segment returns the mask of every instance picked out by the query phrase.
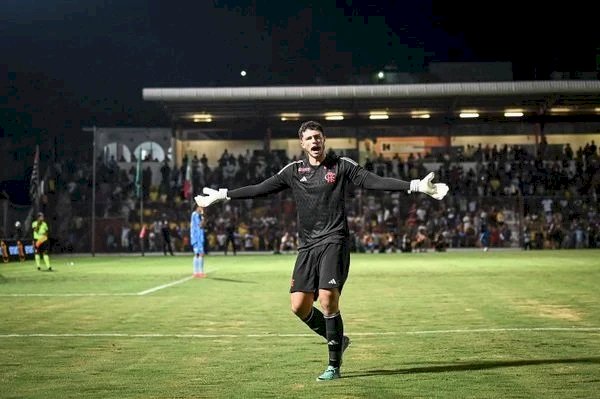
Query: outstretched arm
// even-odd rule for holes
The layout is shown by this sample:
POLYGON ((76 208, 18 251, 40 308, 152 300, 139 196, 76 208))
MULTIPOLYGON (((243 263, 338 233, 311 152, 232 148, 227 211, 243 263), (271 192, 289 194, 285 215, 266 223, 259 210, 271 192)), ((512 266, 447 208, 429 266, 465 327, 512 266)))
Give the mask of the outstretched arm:
POLYGON ((216 202, 225 201, 232 199, 246 199, 266 196, 283 190, 288 187, 288 186, 279 175, 275 175, 260 183, 259 184, 246 186, 230 190, 223 188, 216 190, 206 187, 202 190, 205 195, 199 195, 195 197, 195 200, 198 205, 202 207, 207 207, 216 202))
POLYGON ((398 179, 381 177, 369 171, 364 171, 364 173, 361 186, 367 189, 395 191, 422 192, 438 200, 443 199, 449 190, 448 186, 443 183, 432 183, 434 176, 433 172, 429 173, 424 179, 415 179, 410 181, 410 182, 398 179))
POLYGON ((235 189, 230 190, 228 195, 232 199, 245 199, 259 197, 263 197, 286 189, 288 186, 279 175, 275 175, 260 183, 255 185, 251 185, 235 189))
POLYGON ((365 170, 364 178, 361 185, 364 188, 374 190, 402 191, 406 191, 410 190, 410 182, 399 179, 393 178, 382 177, 374 173, 365 170))

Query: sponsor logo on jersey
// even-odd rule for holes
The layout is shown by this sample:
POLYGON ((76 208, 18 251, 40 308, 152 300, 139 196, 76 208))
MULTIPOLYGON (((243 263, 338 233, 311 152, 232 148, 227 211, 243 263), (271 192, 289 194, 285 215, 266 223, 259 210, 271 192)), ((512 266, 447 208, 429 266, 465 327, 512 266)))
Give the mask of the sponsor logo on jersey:
POLYGON ((310 167, 299 167, 298 170, 299 173, 303 174, 307 174, 311 172, 312 168, 310 167))

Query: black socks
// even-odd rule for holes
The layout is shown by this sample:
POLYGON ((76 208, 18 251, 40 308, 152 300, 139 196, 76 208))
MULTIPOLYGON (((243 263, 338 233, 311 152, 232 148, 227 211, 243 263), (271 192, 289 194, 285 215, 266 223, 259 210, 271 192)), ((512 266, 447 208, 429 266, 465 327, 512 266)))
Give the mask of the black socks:
POLYGON ((314 307, 312 307, 311 311, 308 317, 302 320, 309 327, 315 332, 323 337, 327 340, 326 331, 326 327, 324 315, 321 311, 314 307))
POLYGON ((326 328, 326 336, 329 354, 329 365, 337 368, 340 367, 342 354, 343 338, 343 323, 342 318, 339 312, 329 316, 324 316, 326 328))
POLYGON ((339 312, 329 316, 324 316, 322 312, 313 306, 308 317, 302 321, 315 332, 327 340, 329 356, 329 365, 335 367, 340 367, 343 345, 343 321, 339 312))

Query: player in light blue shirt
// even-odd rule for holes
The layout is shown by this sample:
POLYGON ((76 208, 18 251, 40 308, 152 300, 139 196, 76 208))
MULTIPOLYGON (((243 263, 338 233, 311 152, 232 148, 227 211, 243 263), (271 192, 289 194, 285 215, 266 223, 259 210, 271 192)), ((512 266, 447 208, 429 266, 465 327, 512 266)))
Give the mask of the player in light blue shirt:
POLYGON ((195 209, 192 213, 190 224, 190 242, 194 252, 193 267, 193 276, 197 278, 202 278, 206 277, 203 266, 204 265, 205 245, 205 232, 203 226, 203 208, 197 205, 195 209))

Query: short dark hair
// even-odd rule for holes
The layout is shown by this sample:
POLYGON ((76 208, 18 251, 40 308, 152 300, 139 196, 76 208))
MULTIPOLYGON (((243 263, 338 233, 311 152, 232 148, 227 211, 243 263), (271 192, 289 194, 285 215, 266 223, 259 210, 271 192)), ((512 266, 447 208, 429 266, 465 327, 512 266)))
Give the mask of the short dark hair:
POLYGON ((324 131, 322 126, 319 122, 313 121, 307 121, 302 123, 298 131, 299 138, 302 139, 303 133, 307 130, 315 130, 320 132, 324 135, 324 131))

